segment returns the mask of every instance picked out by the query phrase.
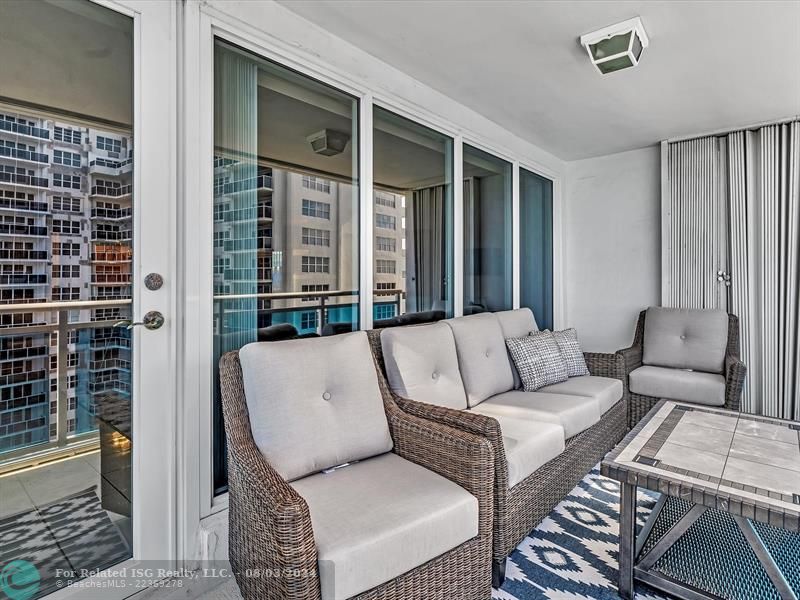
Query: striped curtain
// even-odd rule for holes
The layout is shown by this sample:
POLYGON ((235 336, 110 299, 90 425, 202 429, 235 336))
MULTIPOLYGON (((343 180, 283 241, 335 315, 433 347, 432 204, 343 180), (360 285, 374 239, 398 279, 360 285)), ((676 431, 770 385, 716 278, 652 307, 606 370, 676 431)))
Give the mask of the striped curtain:
POLYGON ((740 318, 742 359, 749 369, 743 399, 743 411, 800 421, 800 122, 795 122, 669 144, 667 154, 668 198, 663 198, 665 219, 663 244, 665 257, 663 304, 670 306, 692 308, 724 308, 740 318))

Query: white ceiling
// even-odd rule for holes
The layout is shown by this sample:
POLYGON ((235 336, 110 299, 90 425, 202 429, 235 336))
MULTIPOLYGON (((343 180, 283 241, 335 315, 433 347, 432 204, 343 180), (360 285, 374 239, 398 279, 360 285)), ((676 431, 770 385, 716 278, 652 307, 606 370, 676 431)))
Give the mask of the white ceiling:
POLYGON ((645 147, 667 138, 751 124, 800 114, 800 1, 629 2, 451 1, 278 0, 287 8, 487 117, 562 159, 572 160, 645 147), (651 41, 639 67, 603 76, 596 72, 578 42, 579 35, 640 15, 651 41))

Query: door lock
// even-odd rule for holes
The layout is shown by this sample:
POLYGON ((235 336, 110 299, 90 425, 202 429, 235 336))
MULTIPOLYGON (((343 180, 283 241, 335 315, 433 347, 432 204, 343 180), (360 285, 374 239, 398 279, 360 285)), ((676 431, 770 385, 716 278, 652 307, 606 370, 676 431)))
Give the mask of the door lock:
POLYGON ((130 330, 137 326, 143 326, 149 330, 156 330, 162 327, 165 320, 163 314, 158 311, 149 311, 144 316, 141 322, 134 322, 131 320, 122 320, 114 324, 114 327, 126 327, 126 329, 130 330))

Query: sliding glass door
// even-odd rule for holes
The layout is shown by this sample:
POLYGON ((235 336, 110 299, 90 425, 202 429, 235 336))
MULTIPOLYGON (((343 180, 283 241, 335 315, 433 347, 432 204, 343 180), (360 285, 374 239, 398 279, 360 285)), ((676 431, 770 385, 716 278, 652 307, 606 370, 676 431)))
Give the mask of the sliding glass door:
POLYGON ((520 169, 519 214, 520 248, 520 306, 531 308, 540 329, 553 329, 553 186, 552 181, 525 169, 520 169))
MULTIPOLYGON (((359 256, 358 103, 355 98, 223 42, 215 42, 214 85, 213 293, 214 369, 221 355, 251 342, 337 334, 359 329, 359 256)), ((214 404, 214 489, 219 493, 226 488, 225 447, 221 409, 217 394, 214 404)))

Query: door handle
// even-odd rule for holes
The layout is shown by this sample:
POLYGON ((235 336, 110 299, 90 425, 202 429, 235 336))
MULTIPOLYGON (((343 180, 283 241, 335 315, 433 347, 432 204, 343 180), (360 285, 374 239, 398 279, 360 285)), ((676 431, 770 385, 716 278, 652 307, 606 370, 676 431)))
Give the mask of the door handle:
POLYGON ((162 313, 158 311, 149 311, 144 316, 141 322, 134 322, 131 320, 122 320, 114 323, 114 327, 126 327, 126 329, 130 330, 137 326, 143 326, 149 330, 157 330, 163 326, 165 319, 162 313))

